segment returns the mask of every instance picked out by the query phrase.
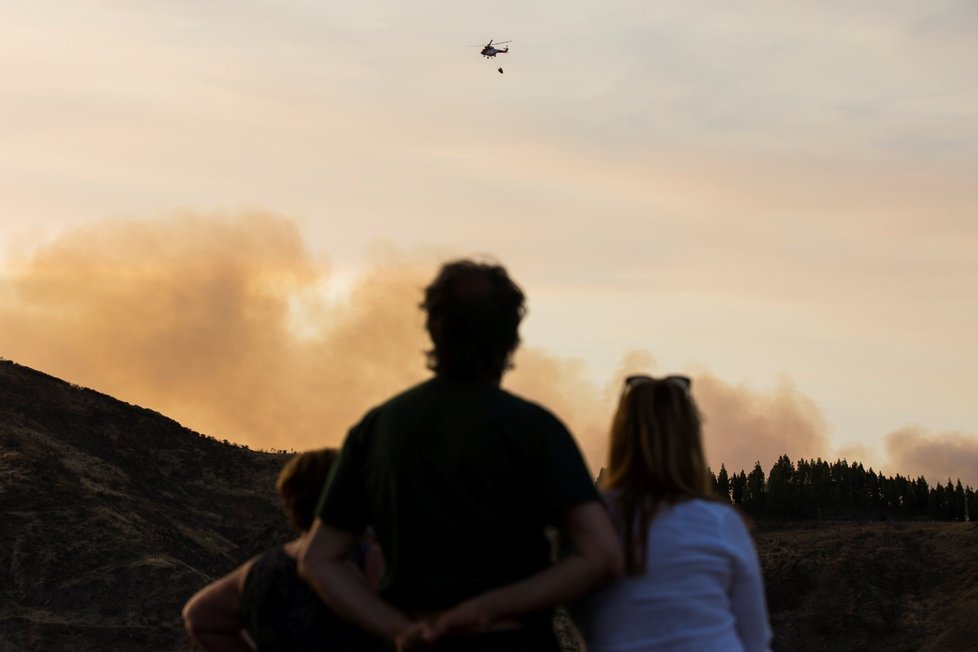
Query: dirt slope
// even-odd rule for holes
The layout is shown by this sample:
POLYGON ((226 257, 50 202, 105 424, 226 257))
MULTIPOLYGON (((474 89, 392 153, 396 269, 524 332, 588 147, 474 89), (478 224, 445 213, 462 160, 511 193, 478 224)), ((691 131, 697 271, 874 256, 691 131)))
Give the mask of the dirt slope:
POLYGON ((288 534, 272 485, 283 457, 258 453, 205 438, 158 414, 5 361, 0 363, 0 650, 187 650, 179 618, 180 607, 193 591, 288 534))

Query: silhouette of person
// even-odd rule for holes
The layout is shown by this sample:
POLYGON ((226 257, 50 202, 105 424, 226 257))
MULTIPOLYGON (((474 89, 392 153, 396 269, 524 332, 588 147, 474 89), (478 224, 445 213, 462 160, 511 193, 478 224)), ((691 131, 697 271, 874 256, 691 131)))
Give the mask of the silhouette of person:
POLYGON ((500 381, 519 342, 518 327, 525 311, 523 294, 501 266, 462 260, 446 264, 425 291, 423 306, 433 346, 427 357, 435 376, 373 408, 350 430, 319 506, 317 519, 300 559, 300 571, 337 612, 404 649, 427 645, 436 650, 531 650, 538 652, 558 649, 552 626, 552 607, 595 588, 620 572, 621 552, 614 529, 571 434, 548 410, 501 389, 500 381), (344 563, 368 523, 372 525, 387 562, 379 596, 372 594, 344 563), (551 565, 546 526, 560 527, 570 544, 570 555, 551 565))
POLYGON ((612 423, 608 462, 602 481, 609 507, 622 535, 625 576, 580 601, 572 611, 591 652, 655 650, 665 652, 696 650, 700 652, 756 652, 769 650, 771 631, 768 622, 763 581, 757 553, 742 516, 714 493, 702 446, 700 415, 690 394, 691 380, 680 375, 657 379, 643 375, 628 378, 612 423))
MULTIPOLYGON (((355 652, 383 649, 380 641, 345 621, 325 606, 313 589, 298 576, 296 558, 305 540, 314 517, 314 509, 329 472, 338 455, 335 448, 304 452, 292 458, 281 471, 275 486, 286 504, 287 517, 300 534, 298 538, 250 560, 224 577, 204 587, 189 600, 183 611, 185 626, 193 641, 209 652, 310 652, 323 650, 355 652)), ((382 564, 378 546, 363 538, 351 551, 353 564, 366 572, 368 584, 376 588, 382 564)))

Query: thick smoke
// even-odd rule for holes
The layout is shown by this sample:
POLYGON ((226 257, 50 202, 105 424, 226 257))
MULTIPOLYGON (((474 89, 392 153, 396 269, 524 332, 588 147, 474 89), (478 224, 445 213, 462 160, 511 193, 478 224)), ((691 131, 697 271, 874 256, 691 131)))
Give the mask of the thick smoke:
POLYGON ((913 476, 922 475, 933 485, 938 482, 946 483, 949 478, 955 482, 959 479, 965 484, 978 487, 978 436, 959 432, 949 433, 930 433, 919 427, 910 426, 886 435, 886 446, 892 471, 913 476))
POLYGON ((782 379, 772 392, 761 392, 744 386, 729 384, 707 373, 700 373, 694 377, 693 393, 699 404, 704 417, 704 438, 710 462, 715 471, 723 464, 732 472, 743 469, 749 472, 758 460, 763 468, 768 471, 780 454, 787 453, 793 461, 803 458, 826 457, 828 449, 827 428, 820 410, 813 401, 795 388, 788 380, 782 379))
MULTIPOLYGON (((424 285, 433 277, 440 259, 406 262, 392 256, 359 277, 343 300, 328 301, 321 289, 330 283, 328 267, 309 253, 292 221, 265 214, 229 216, 184 215, 157 221, 110 221, 67 234, 11 268, 0 296, 0 355, 66 379, 160 411, 201 432, 261 448, 304 448, 339 443, 347 430, 365 410, 400 389, 427 376, 423 352, 429 345, 418 305, 424 285), (296 323, 296 308, 301 306, 302 322, 296 323)), ((785 451, 794 459, 826 454, 826 428, 817 406, 785 381, 770 393, 732 385, 705 373, 694 374, 694 394, 706 418, 707 449, 712 468, 749 469, 759 459, 766 470, 785 451)), ((604 463, 607 433, 624 375, 655 372, 655 360, 645 352, 625 354, 619 372, 604 386, 591 381, 582 362, 558 357, 536 347, 523 347, 516 356, 516 369, 506 377, 505 387, 551 408, 571 427, 595 472, 604 463)), ((532 307, 533 287, 526 288, 532 307)))
POLYGON ((183 216, 163 221, 108 222, 66 235, 19 266, 11 281, 12 304, 0 309, 4 356, 135 403, 155 408, 202 432, 257 447, 298 449, 339 442, 348 426, 372 402, 425 375, 422 352, 425 342, 415 305, 420 289, 421 271, 397 264, 382 265, 360 278, 347 302, 329 305, 315 291, 328 277, 326 268, 309 256, 292 222, 261 214, 234 218, 183 216), (298 300, 314 318, 300 337, 295 334, 291 308, 298 300))

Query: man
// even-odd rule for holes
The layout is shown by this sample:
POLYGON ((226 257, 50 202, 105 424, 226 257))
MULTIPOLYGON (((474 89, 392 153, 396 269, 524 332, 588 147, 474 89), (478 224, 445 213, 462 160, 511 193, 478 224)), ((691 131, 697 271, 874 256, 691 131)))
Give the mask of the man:
POLYGON ((446 264, 425 292, 426 326, 434 345, 427 358, 435 376, 371 410, 350 431, 321 500, 317 520, 300 560, 300 571, 329 605, 358 625, 404 648, 431 644, 435 650, 557 651, 551 620, 553 606, 584 594, 622 571, 621 546, 571 434, 551 412, 500 389, 500 381, 519 342, 518 327, 525 312, 523 295, 502 267, 463 260, 446 264), (387 563, 379 597, 345 560, 368 523, 373 527, 387 563), (545 526, 559 526, 569 545, 569 553, 551 565, 545 526))

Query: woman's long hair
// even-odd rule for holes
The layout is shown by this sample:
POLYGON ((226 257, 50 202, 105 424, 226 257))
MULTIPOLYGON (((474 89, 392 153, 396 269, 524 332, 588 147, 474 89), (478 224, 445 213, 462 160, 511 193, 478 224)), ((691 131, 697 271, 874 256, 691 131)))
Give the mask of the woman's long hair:
POLYGON ((625 570, 628 575, 642 574, 646 567, 648 530, 656 511, 663 502, 672 503, 689 498, 718 499, 712 484, 702 445, 700 415, 685 386, 670 379, 641 378, 638 382, 627 384, 612 423, 610 438, 609 455, 603 487, 608 490, 620 516, 625 556, 625 570))

